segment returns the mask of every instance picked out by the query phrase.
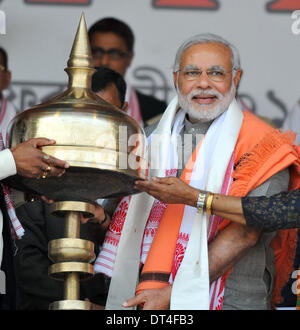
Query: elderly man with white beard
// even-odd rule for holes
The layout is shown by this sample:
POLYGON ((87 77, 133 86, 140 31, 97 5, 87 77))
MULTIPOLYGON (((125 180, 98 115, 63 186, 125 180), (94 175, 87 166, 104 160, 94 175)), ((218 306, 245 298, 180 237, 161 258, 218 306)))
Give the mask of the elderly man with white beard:
POLYGON ((137 181, 135 186, 144 193, 122 198, 115 211, 101 251, 95 263, 95 272, 102 272, 111 278, 106 309, 142 308, 147 309, 269 309, 280 297, 280 289, 284 285, 285 277, 292 267, 284 257, 293 253, 294 247, 285 243, 296 239, 296 232, 291 230, 267 233, 229 221, 211 214, 211 195, 206 191, 237 196, 268 196, 289 189, 289 169, 295 161, 290 151, 291 138, 276 130, 250 113, 239 108, 234 96, 242 74, 238 52, 234 46, 219 36, 208 34, 201 34, 193 37, 184 42, 177 52, 174 65, 173 76, 177 95, 170 103, 159 123, 154 127, 147 128, 150 160, 150 180, 137 181), (274 252, 280 262, 275 265, 274 252), (283 255, 284 263, 278 251, 283 255))

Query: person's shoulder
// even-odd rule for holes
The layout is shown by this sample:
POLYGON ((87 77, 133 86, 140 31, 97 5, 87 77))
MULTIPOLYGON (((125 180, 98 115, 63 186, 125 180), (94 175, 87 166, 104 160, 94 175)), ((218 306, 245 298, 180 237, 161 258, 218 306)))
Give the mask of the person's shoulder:
POLYGON ((250 140, 254 143, 256 143, 261 139, 267 134, 276 131, 276 129, 269 120, 267 120, 263 117, 258 116, 251 113, 247 111, 243 111, 244 117, 242 125, 240 131, 239 138, 250 140))
POLYGON ((275 128, 272 121, 268 118, 263 116, 259 116, 252 113, 248 111, 243 111, 244 116, 244 120, 243 124, 250 125, 258 125, 263 128, 272 130, 273 129, 275 128))
POLYGON ((266 121, 251 113, 247 111, 243 111, 244 116, 242 126, 241 126, 238 138, 235 149, 235 153, 238 160, 244 155, 252 150, 256 146, 262 143, 260 142, 267 138, 269 143, 273 135, 278 136, 276 129, 273 127, 266 121))

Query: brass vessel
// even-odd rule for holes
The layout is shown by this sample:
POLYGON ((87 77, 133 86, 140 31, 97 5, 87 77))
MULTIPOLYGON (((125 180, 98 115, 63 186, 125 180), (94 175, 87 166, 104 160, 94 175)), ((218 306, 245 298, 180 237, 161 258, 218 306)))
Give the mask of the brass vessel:
POLYGON ((50 241, 48 247, 48 255, 54 264, 49 268, 49 275, 55 279, 64 281, 64 300, 54 302, 50 305, 49 309, 93 309, 93 303, 79 300, 79 281, 93 276, 93 268, 90 263, 95 259, 93 242, 80 239, 80 219, 81 213, 93 217, 95 209, 95 199, 102 198, 117 197, 139 192, 133 189, 135 179, 143 179, 147 174, 147 163, 144 158, 146 137, 143 130, 137 122, 125 113, 106 102, 91 91, 91 78, 94 71, 84 15, 82 15, 65 72, 69 75, 69 82, 67 90, 49 101, 35 106, 17 115, 12 122, 10 148, 22 142, 34 137, 46 137, 56 140, 56 144, 42 148, 43 152, 54 157, 67 161, 71 166, 62 177, 48 177, 44 179, 31 179, 16 175, 8 179, 8 184, 17 189, 27 192, 46 196, 56 201, 52 207, 52 212, 65 220, 65 237, 50 241))
POLYGON ((52 177, 42 180, 27 178, 16 175, 9 179, 10 185, 17 189, 41 195, 45 195, 57 201, 74 200, 92 202, 98 198, 105 198, 116 197, 136 193, 132 185, 137 178, 144 178, 147 173, 147 164, 144 158, 145 148, 145 136, 143 130, 135 120, 124 112, 111 105, 91 91, 91 77, 94 72, 91 53, 84 16, 82 16, 71 52, 66 71, 69 77, 69 82, 67 90, 46 102, 35 106, 17 115, 10 124, 12 126, 10 148, 31 138, 44 137, 54 139, 57 144, 41 148, 43 152, 68 162, 70 166, 66 174, 61 177, 52 177))

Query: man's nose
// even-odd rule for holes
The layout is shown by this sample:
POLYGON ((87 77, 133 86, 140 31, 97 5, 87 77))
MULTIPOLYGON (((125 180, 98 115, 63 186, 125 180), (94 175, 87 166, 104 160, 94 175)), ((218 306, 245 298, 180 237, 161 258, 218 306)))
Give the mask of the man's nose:
POLYGON ((103 56, 99 57, 93 57, 93 63, 95 67, 109 67, 109 59, 108 54, 104 54, 103 56))
POLYGON ((204 71, 203 71, 196 81, 197 87, 199 88, 206 89, 210 87, 211 81, 208 77, 206 72, 204 71))
POLYGON ((109 67, 109 57, 107 53, 103 54, 103 55, 101 59, 101 66, 104 66, 109 67))

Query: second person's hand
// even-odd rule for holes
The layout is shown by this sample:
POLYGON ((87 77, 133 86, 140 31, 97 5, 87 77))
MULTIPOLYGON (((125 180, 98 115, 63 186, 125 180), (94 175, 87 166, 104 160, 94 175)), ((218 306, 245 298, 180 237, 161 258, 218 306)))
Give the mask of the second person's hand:
POLYGON ((173 177, 161 178, 155 177, 150 181, 143 181, 139 180, 135 182, 135 188, 148 193, 157 199, 165 203, 170 204, 184 204, 188 205, 195 206, 198 198, 199 190, 192 187, 179 178, 173 177))

